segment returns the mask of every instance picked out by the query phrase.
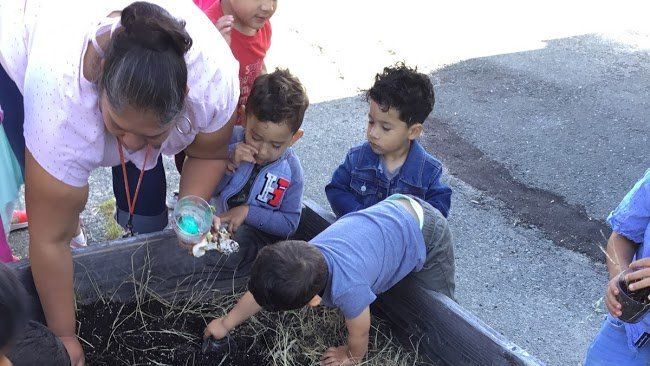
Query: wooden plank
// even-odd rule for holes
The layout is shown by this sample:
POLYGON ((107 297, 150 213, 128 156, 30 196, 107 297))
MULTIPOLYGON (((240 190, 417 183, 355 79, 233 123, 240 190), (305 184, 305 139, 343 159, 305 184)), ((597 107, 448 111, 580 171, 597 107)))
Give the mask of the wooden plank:
POLYGON ((469 366, 503 365, 508 366, 530 366, 543 365, 543 363, 493 329, 449 298, 439 293, 425 289, 418 285, 414 279, 407 277, 377 299, 374 305, 374 313, 387 320, 404 345, 419 344, 419 351, 429 356, 432 361, 441 361, 448 365, 469 366))
MULTIPOLYGON (((92 245, 86 248, 78 249, 73 251, 75 293, 78 303, 83 304, 90 303, 101 299, 124 302, 133 300, 143 284, 149 289, 164 298, 200 298, 241 289, 246 284, 247 278, 234 278, 231 272, 219 271, 223 259, 217 252, 210 252, 203 257, 196 258, 178 246, 175 234, 170 229, 161 232, 92 245)), ((43 320, 40 302, 34 286, 29 263, 24 260, 13 265, 19 277, 32 297, 33 318, 43 320)))
POLYGON ((334 214, 324 209, 311 199, 303 198, 303 204, 304 206, 301 215, 301 219, 294 238, 308 241, 328 227, 336 218, 334 214))

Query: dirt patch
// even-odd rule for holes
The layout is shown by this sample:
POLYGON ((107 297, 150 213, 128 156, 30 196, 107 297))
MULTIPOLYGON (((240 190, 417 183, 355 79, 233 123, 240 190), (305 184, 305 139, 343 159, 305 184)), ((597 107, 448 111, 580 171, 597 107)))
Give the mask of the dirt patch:
MULTIPOLYGON (((327 347, 341 344, 345 339, 345 328, 343 318, 334 310, 321 307, 314 309, 306 308, 296 311, 280 313, 262 312, 236 329, 231 334, 237 345, 234 351, 209 354, 202 354, 202 335, 206 324, 215 317, 223 315, 234 303, 238 296, 231 295, 206 303, 195 303, 188 301, 172 303, 155 296, 149 296, 140 301, 125 304, 103 301, 80 307, 77 313, 80 337, 84 340, 87 365, 316 365, 322 353, 327 347)), ((373 319, 370 349, 364 365, 419 365, 430 364, 417 359, 415 354, 400 347, 393 339, 387 326, 373 319)))
POLYGON ((505 203, 519 219, 519 223, 531 225, 539 228, 557 245, 585 254, 596 261, 604 262, 604 256, 601 249, 606 243, 611 230, 603 220, 596 220, 589 217, 584 207, 567 203, 564 198, 552 192, 528 186, 514 178, 505 166, 489 157, 453 130, 447 121, 432 117, 426 122, 435 127, 423 139, 422 143, 431 153, 440 158, 452 174, 472 186, 505 203))

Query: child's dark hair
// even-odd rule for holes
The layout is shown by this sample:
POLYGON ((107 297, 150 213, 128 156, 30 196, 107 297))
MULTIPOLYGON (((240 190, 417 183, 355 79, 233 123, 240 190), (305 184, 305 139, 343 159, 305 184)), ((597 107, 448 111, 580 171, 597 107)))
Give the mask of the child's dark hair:
POLYGON ((13 271, 9 267, 0 262, 0 349, 10 345, 20 334, 23 330, 27 321, 28 312, 27 295, 25 290, 13 271))
POLYGON ((184 56, 191 46, 193 41, 185 29, 185 22, 176 19, 160 6, 145 2, 134 2, 121 12, 121 25, 112 37, 104 59, 104 66, 99 81, 99 90, 105 93, 112 107, 118 110, 130 106, 154 112, 159 116, 162 124, 169 123, 182 111, 186 94, 188 71, 184 56))
POLYGON ((35 321, 29 321, 23 334, 11 348, 7 356, 14 366, 28 366, 37 365, 60 366, 69 366, 71 361, 65 347, 59 338, 43 324, 35 321))
POLYGON ((435 101, 433 86, 428 76, 421 73, 417 72, 417 68, 413 69, 406 66, 402 63, 399 63, 394 66, 384 68, 382 73, 376 75, 374 85, 366 93, 366 101, 371 99, 378 104, 383 112, 387 112, 391 108, 398 110, 400 120, 405 122, 409 127, 417 123, 423 123, 433 109, 435 101))
POLYGON ((267 311, 280 311, 291 310, 303 307, 324 288, 327 282, 328 271, 324 256, 316 247, 304 241, 292 240, 279 242, 265 247, 260 251, 252 267, 248 288, 259 305, 267 311))
POLYGON ((309 101, 305 90, 298 78, 294 76, 286 69, 276 69, 273 73, 261 75, 256 79, 246 102, 246 114, 253 114, 259 121, 279 123, 287 123, 294 134, 301 126, 304 116, 306 110, 309 105, 309 101))

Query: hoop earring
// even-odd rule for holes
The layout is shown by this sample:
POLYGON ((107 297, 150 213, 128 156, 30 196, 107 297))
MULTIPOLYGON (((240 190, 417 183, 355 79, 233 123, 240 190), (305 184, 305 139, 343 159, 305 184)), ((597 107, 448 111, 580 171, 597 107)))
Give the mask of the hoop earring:
POLYGON ((182 123, 182 120, 176 123, 176 128, 178 132, 184 135, 191 133, 192 129, 192 124, 189 118, 185 115, 183 115, 183 119, 186 121, 187 125, 187 131, 183 131, 180 126, 180 123, 182 123))

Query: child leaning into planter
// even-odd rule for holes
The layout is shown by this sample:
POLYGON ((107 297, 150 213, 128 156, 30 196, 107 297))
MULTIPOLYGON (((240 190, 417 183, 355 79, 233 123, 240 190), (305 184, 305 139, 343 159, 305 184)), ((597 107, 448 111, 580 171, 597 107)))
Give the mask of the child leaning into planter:
POLYGON ((291 147, 304 133, 300 128, 309 102, 306 92, 299 80, 286 70, 277 70, 272 73, 259 76, 254 83, 245 109, 247 122, 245 127, 238 126, 234 128, 229 149, 230 161, 227 168, 231 173, 225 175, 216 190, 217 196, 212 200, 217 212, 214 225, 217 229, 224 223, 240 246, 239 252, 227 256, 225 267, 235 268, 240 271, 246 271, 254 259, 260 247, 288 238, 297 229, 301 213, 303 188, 303 171, 298 158, 291 147))
POLYGON ((369 103, 368 121, 366 135, 367 141, 349 151, 344 161, 333 174, 331 181, 325 189, 328 200, 334 213, 339 216, 368 207, 395 193, 411 194, 428 202, 446 217, 450 208, 451 188, 441 182, 442 164, 425 150, 417 139, 421 136, 425 120, 434 107, 434 92, 432 84, 427 76, 401 64, 392 67, 385 68, 381 74, 377 74, 374 85, 366 92, 366 98, 369 103))
POLYGON ((650 286, 650 171, 649 169, 627 194, 619 205, 608 217, 608 221, 613 231, 607 243, 607 264, 610 280, 606 288, 605 303, 609 312, 600 330, 589 349, 585 361, 585 366, 608 365, 627 366, 650 365, 650 315, 646 314, 638 323, 630 324, 622 322, 616 318, 622 315, 622 307, 616 298, 619 294, 617 283, 620 274, 628 268, 637 270, 625 276, 628 283, 640 281, 629 286, 629 290, 636 291, 650 286))
POLYGON ((453 297, 454 289, 454 258, 450 232, 445 217, 435 208, 425 201, 415 197, 397 194, 371 207, 345 215, 309 242, 291 240, 277 243, 263 248, 253 264, 248 285, 248 290, 228 314, 209 323, 204 333, 205 337, 223 338, 231 330, 262 309, 273 311, 284 311, 322 304, 340 309, 344 315, 348 334, 347 342, 344 346, 328 348, 320 360, 322 365, 350 365, 362 360, 368 349, 369 333, 371 320, 369 306, 381 292, 385 292, 406 276, 411 276, 425 288, 453 297))

